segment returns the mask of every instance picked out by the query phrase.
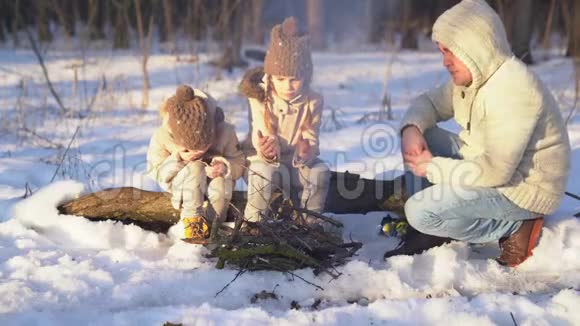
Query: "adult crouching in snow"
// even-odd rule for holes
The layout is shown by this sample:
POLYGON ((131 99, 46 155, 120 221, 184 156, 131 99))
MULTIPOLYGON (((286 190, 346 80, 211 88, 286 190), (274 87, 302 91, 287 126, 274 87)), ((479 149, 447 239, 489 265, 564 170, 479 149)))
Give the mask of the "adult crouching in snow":
POLYGON ((412 255, 454 239, 474 243, 499 241, 502 255, 496 260, 503 265, 516 266, 527 259, 538 241, 544 217, 556 210, 563 195, 569 171, 570 144, 557 103, 540 79, 512 54, 504 28, 498 15, 482 0, 464 0, 442 14, 434 23, 432 37, 443 56, 443 64, 452 77, 450 81, 421 95, 412 103, 401 123, 401 145, 404 161, 410 170, 405 176, 407 192, 410 196, 405 205, 405 213, 412 229, 399 248, 385 253, 385 258, 395 255, 412 255), (464 129, 457 135, 439 128, 436 124, 452 118, 464 129))

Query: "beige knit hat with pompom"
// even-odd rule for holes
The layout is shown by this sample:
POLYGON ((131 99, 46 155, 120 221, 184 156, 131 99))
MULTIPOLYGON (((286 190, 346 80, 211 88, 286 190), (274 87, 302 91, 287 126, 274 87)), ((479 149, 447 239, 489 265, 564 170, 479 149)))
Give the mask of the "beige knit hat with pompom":
POLYGON ((191 87, 186 85, 181 85, 176 89, 176 94, 169 99, 167 104, 168 124, 175 142, 180 145, 190 150, 199 150, 207 148, 212 143, 215 132, 215 121, 208 109, 207 103, 205 99, 196 95, 191 87))
POLYGON ((299 78, 309 82, 312 77, 313 69, 310 46, 310 38, 306 35, 299 35, 298 30, 297 21, 293 16, 285 19, 282 24, 274 26, 271 32, 271 41, 264 62, 264 73, 271 75, 290 76, 299 78))

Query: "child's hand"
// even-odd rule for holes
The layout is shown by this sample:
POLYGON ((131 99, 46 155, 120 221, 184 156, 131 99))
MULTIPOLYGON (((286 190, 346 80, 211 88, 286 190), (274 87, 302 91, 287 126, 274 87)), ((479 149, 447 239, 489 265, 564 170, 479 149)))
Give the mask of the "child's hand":
POLYGON ((182 161, 193 161, 201 158, 207 151, 211 145, 208 145, 207 147, 201 150, 197 150, 193 151, 185 148, 179 150, 178 154, 182 161))
POLYGON ((276 156, 278 152, 278 142, 276 137, 274 136, 263 136, 262 132, 259 129, 258 134, 258 143, 259 149, 258 149, 262 154, 265 157, 269 159, 274 159, 276 156))
POLYGON ((314 156, 314 147, 310 145, 310 142, 302 137, 301 133, 298 140, 296 144, 296 150, 298 157, 301 161, 306 162, 310 161, 314 156))
POLYGON ((213 179, 214 178, 224 176, 227 172, 227 167, 224 163, 220 162, 215 162, 205 170, 208 177, 213 179))

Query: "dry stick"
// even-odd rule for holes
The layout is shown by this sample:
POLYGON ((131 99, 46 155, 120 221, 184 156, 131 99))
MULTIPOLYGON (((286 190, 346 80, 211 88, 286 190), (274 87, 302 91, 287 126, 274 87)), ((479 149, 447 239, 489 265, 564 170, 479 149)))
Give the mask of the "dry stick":
MULTIPOLYGON (((319 271, 319 273, 321 272, 325 272, 335 279, 339 277, 341 273, 336 274, 332 273, 326 265, 328 265, 327 263, 323 262, 322 262, 314 269, 319 271)), ((299 238, 301 237, 296 236, 292 237, 297 240, 297 241, 301 243, 312 252, 313 250, 310 245, 309 245, 303 240, 299 238)), ((281 242, 280 238, 273 230, 268 227, 268 231, 276 238, 281 242)), ((299 250, 293 247, 290 243, 286 243, 286 245, 295 250, 299 250)))
POLYGON ((290 271, 286 271, 286 273, 288 273, 294 277, 296 277, 300 279, 306 283, 315 287, 323 291, 324 291, 324 288, 305 279, 294 273, 290 271))
POLYGON ((49 145, 50 148, 60 149, 63 148, 63 145, 56 143, 45 137, 36 133, 36 132, 32 130, 27 127, 21 127, 20 130, 37 138, 45 142, 49 145))
MULTIPOLYGON (((316 212, 309 210, 305 208, 294 208, 294 210, 303 213, 314 216, 338 227, 343 227, 343 224, 340 222, 316 212)), ((301 172, 299 176, 304 180, 304 181, 308 183, 308 186, 312 185, 312 184, 301 172)), ((307 202, 309 199, 308 197, 307 202)))
POLYGON ((62 156, 61 160, 50 182, 53 182, 59 170, 62 165, 67 154, 80 128, 78 125, 65 151, 62 156))
POLYGON ((299 237, 295 235, 294 234, 294 238, 308 249, 308 250, 313 251, 312 247, 306 243, 307 242, 303 240, 299 237))
POLYGON ((153 16, 151 13, 149 17, 147 35, 144 34, 143 21, 142 12, 141 11, 140 0, 134 0, 134 4, 136 12, 139 40, 139 45, 141 50, 142 56, 141 65, 143 76, 143 91, 142 108, 146 108, 149 104, 149 93, 150 83, 148 74, 147 69, 147 64, 149 59, 151 44, 152 36, 153 16))
POLYGON ((362 244, 357 242, 358 243, 353 243, 347 244, 348 246, 346 247, 344 246, 340 248, 344 249, 343 251, 336 254, 335 253, 334 259, 330 260, 330 263, 339 262, 347 258, 352 257, 353 253, 352 254, 353 250, 355 252, 362 247, 362 244), (352 250, 348 250, 348 247, 353 248, 352 250))
POLYGON ((25 31, 30 42, 32 48, 40 64, 42 69, 48 86, 50 91, 60 108, 63 114, 67 112, 67 110, 64 106, 59 96, 55 90, 53 86, 49 77, 47 69, 45 65, 44 60, 35 40, 34 39, 29 29, 25 27, 25 31))
POLYGON ((214 298, 216 297, 220 294, 241 275, 244 273, 245 273, 246 270, 242 269, 240 269, 233 279, 223 287, 220 291, 215 294, 214 298))
MULTIPOLYGON (((343 224, 340 222, 316 212, 303 208, 299 208, 293 207, 292 209, 298 212, 308 214, 323 220, 338 227, 343 227, 343 224)), ((282 189, 271 181, 259 173, 255 171, 248 168, 251 172, 263 179, 272 183, 278 190, 283 192, 283 189, 282 189)))
MULTIPOLYGON (((265 230, 269 232, 272 237, 277 238, 275 239, 279 242, 277 243, 281 243, 283 242, 281 238, 276 233, 267 223, 264 223, 260 225, 260 230, 265 230)), ((291 249, 296 250, 298 250, 289 244, 287 244, 291 249)))
POLYGON ((31 77, 15 70, 12 70, 12 69, 0 66, 0 71, 1 71, 12 74, 20 76, 20 77, 31 78, 31 77))
POLYGON ((101 90, 103 90, 105 85, 104 78, 101 78, 100 82, 95 91, 86 109, 87 112, 91 112, 94 105, 96 101, 97 96, 100 94, 101 90))
POLYGON ((515 326, 518 326, 518 323, 516 322, 514 314, 511 312, 510 313, 510 314, 512 321, 515 326))
MULTIPOLYGON (((283 189, 272 181, 256 171, 247 167, 245 167, 247 170, 255 175, 268 182, 272 185, 279 191, 283 194, 285 194, 284 193, 283 189)), ((262 190, 268 185, 264 185, 262 188, 255 191, 256 192, 262 197, 262 199, 266 201, 266 199, 262 192, 262 190)), ((272 195, 269 201, 268 199, 268 206, 270 211, 272 211, 271 209, 272 203, 275 198, 271 198, 273 197, 272 195)), ((248 194, 250 190, 248 187, 248 194)), ((249 200, 247 204, 248 205, 249 204, 249 200)))
POLYGON ((340 222, 329 217, 325 216, 321 214, 304 208, 294 207, 293 210, 313 216, 323 220, 337 227, 343 227, 344 225, 340 222))
POLYGON ((234 205, 230 202, 228 207, 232 207, 236 210, 238 214, 235 221, 232 235, 230 241, 230 243, 234 241, 236 238, 240 230, 244 220, 244 217, 240 210, 234 205))
MULTIPOLYGON (((303 209, 302 212, 313 215, 326 221, 336 226, 341 227, 342 223, 317 213, 310 211, 306 209, 303 209)), ((270 226, 264 224, 261 225, 261 229, 268 232, 268 233, 279 241, 282 240, 270 226)), ((257 172, 249 168, 246 168, 251 172, 257 176, 271 183, 275 187, 284 192, 280 187, 264 176, 257 172)), ((327 273, 332 277, 336 278, 340 276, 341 273, 335 274, 328 270, 328 268, 319 265, 318 269, 327 273)), ((304 241, 298 237, 293 237, 296 239, 307 248, 312 251, 312 248, 304 241)), ((298 250, 289 244, 287 244, 291 249, 298 250)), ((304 281, 315 286, 315 285, 301 278, 304 281)), ((271 206, 272 197, 270 200, 269 206, 271 206)), ((263 196, 260 190, 258 190, 259 194, 263 196)), ((238 226, 236 222, 236 229, 238 226)), ((321 287, 318 288, 322 289, 321 287)))
POLYGON ((565 194, 568 195, 568 196, 578 200, 580 200, 580 196, 574 194, 569 192, 565 191, 565 194))
POLYGON ((383 98, 381 110, 379 112, 379 121, 382 121, 382 114, 384 111, 384 107, 387 106, 387 120, 393 120, 392 113, 392 106, 389 97, 389 80, 391 79, 392 71, 392 67, 398 56, 399 51, 401 47, 397 47, 389 59, 387 67, 387 71, 385 73, 385 82, 383 92, 383 98))

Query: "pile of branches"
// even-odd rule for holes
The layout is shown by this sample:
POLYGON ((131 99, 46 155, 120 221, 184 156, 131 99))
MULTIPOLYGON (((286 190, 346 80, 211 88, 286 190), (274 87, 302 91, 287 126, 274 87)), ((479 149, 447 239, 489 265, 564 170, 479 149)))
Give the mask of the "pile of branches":
POLYGON ((267 270, 286 272, 308 267, 313 268, 315 275, 324 272, 335 278, 340 275, 334 267, 344 264, 348 258, 353 256, 362 245, 358 242, 343 242, 342 237, 333 232, 329 232, 328 229, 342 230, 343 224, 327 216, 303 209, 294 207, 288 202, 284 202, 278 209, 276 214, 269 214, 269 218, 263 217, 260 222, 254 223, 238 219, 233 229, 226 235, 220 232, 219 238, 227 241, 217 240, 218 246, 212 250, 210 257, 218 257, 217 268, 234 267, 244 271, 267 270))

